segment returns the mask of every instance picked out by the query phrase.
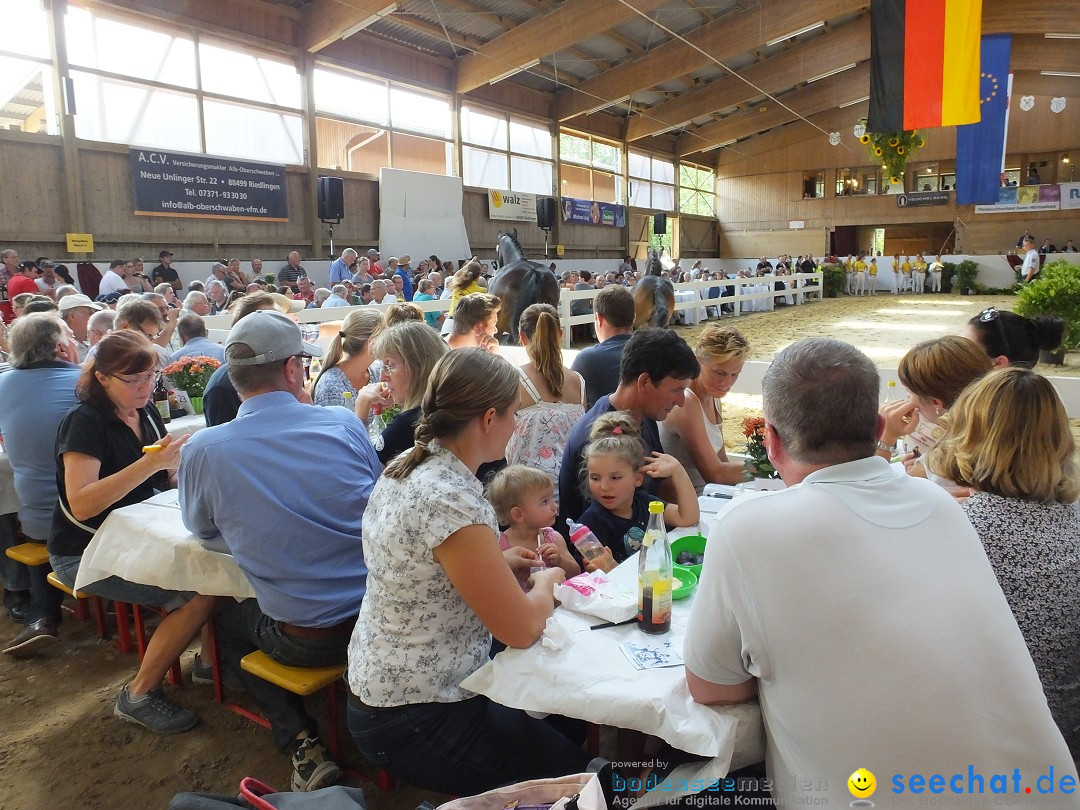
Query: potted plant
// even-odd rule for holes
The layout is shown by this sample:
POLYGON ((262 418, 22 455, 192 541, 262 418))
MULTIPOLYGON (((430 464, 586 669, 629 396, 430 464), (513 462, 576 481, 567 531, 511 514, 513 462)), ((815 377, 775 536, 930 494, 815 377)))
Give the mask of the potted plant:
POLYGON ((823 273, 823 289, 825 298, 836 298, 843 291, 846 281, 846 276, 843 267, 838 263, 834 261, 826 261, 821 264, 821 269, 823 273))
POLYGON ((955 277, 957 268, 956 263, 950 262, 943 262, 942 277, 941 285, 942 293, 952 293, 953 281, 955 277))
POLYGON ((779 479, 780 475, 770 461, 764 444, 765 422, 764 417, 746 417, 743 422, 743 433, 747 440, 746 449, 747 464, 746 469, 749 478, 758 478, 779 479))
POLYGON ((973 260, 963 260, 956 268, 954 277, 956 286, 958 286, 961 295, 969 295, 976 288, 976 280, 978 273, 978 266, 973 260))
POLYGON ((185 391, 190 399, 194 412, 200 415, 203 411, 203 404, 202 399, 209 381, 215 371, 222 365, 216 358, 201 355, 182 358, 165 367, 163 373, 177 389, 185 391))
POLYGON ((1053 351, 1042 352, 1040 361, 1061 365, 1064 361, 1065 350, 1080 347, 1080 267, 1064 261, 1056 261, 1045 266, 1037 278, 1022 287, 1019 292, 1014 310, 1018 314, 1027 317, 1042 315, 1062 317, 1067 325, 1062 345, 1053 351))

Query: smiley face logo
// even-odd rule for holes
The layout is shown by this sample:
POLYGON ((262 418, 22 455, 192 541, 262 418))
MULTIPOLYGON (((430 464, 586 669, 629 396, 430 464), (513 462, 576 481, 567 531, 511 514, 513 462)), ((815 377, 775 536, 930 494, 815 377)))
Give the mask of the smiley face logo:
POLYGON ((849 792, 856 798, 867 798, 873 795, 876 789, 876 779, 873 773, 864 768, 860 768, 852 773, 848 781, 849 792))

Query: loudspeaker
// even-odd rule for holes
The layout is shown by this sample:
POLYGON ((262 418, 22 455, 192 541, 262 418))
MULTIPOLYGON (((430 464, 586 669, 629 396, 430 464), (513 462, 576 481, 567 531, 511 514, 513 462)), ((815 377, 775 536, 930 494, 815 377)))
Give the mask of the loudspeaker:
POLYGON ((665 235, 667 232, 667 215, 663 212, 658 212, 653 215, 653 231, 654 235, 665 235))
POLYGON ((318 216, 320 220, 341 220, 344 216, 344 206, 343 183, 342 178, 329 176, 319 176, 317 183, 318 216))
POLYGON ((556 220, 557 202, 555 198, 549 197, 538 197, 536 200, 536 212, 537 224, 541 229, 550 230, 554 225, 556 220))

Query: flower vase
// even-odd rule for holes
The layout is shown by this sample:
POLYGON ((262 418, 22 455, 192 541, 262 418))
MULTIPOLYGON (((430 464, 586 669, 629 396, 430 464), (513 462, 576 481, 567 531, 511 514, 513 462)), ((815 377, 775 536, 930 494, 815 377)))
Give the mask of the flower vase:
POLYGON ((199 415, 203 414, 203 396, 188 395, 195 415, 199 415))

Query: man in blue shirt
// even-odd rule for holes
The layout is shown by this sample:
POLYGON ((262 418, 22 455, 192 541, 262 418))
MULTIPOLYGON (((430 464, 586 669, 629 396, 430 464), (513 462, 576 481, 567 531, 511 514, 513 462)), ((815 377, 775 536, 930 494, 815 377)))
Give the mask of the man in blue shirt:
POLYGON ((329 267, 329 282, 331 286, 351 280, 353 272, 352 268, 357 260, 358 255, 355 249, 351 248, 346 248, 338 259, 331 263, 329 267))
MULTIPOLYGON (((27 538, 42 543, 48 540, 57 498, 55 445, 58 426, 67 412, 79 404, 75 389, 80 373, 77 348, 70 328, 53 313, 36 313, 17 319, 10 331, 12 369, 0 375, 0 431, 14 474, 14 486, 20 502, 19 518, 27 538)), ((15 593, 28 590, 32 593, 27 609, 26 626, 4 649, 4 653, 20 657, 34 654, 52 645, 58 638, 62 592, 47 585, 48 566, 37 566, 29 570, 5 556, 0 566, 6 593, 10 585, 15 593)))
POLYGON ((177 327, 177 333, 183 346, 171 355, 170 362, 189 357, 206 356, 216 359, 221 363, 225 363, 224 347, 209 340, 207 327, 200 316, 189 313, 180 318, 177 327))
MULTIPOLYGON (((657 422, 663 421, 674 408, 683 404, 685 388, 700 372, 700 365, 690 346, 674 332, 656 327, 636 330, 625 345, 621 354, 619 383, 614 393, 601 397, 573 428, 565 449, 559 475, 560 509, 555 528, 565 531, 565 518, 579 519, 586 507, 581 486, 582 458, 593 424, 600 415, 614 411, 625 411, 641 423, 641 436, 649 452, 663 452, 657 422)), ((657 494, 661 480, 647 475, 643 487, 652 494, 657 494)))
POLYGON ((229 377, 243 401, 234 421, 197 432, 183 451, 179 473, 180 502, 185 526, 202 539, 222 538, 251 584, 257 598, 227 603, 219 610, 216 621, 222 663, 241 678, 270 722, 275 744, 292 755, 294 791, 314 790, 337 781, 341 773, 317 737, 317 723, 306 714, 301 698, 240 670, 240 659, 259 648, 283 665, 321 667, 345 663, 349 638, 365 591, 366 573, 361 540, 361 518, 381 467, 363 424, 346 408, 309 406, 298 401, 304 382, 303 356, 322 356, 322 349, 302 341, 299 327, 284 314, 259 309, 235 324, 225 345, 229 377))
POLYGON ((623 348, 630 338, 633 327, 635 312, 633 295, 626 288, 619 286, 610 286, 598 293, 594 301, 596 336, 600 342, 579 352, 572 364, 572 369, 582 375, 586 386, 587 408, 594 406, 601 396, 613 393, 618 386, 620 364, 623 348))

